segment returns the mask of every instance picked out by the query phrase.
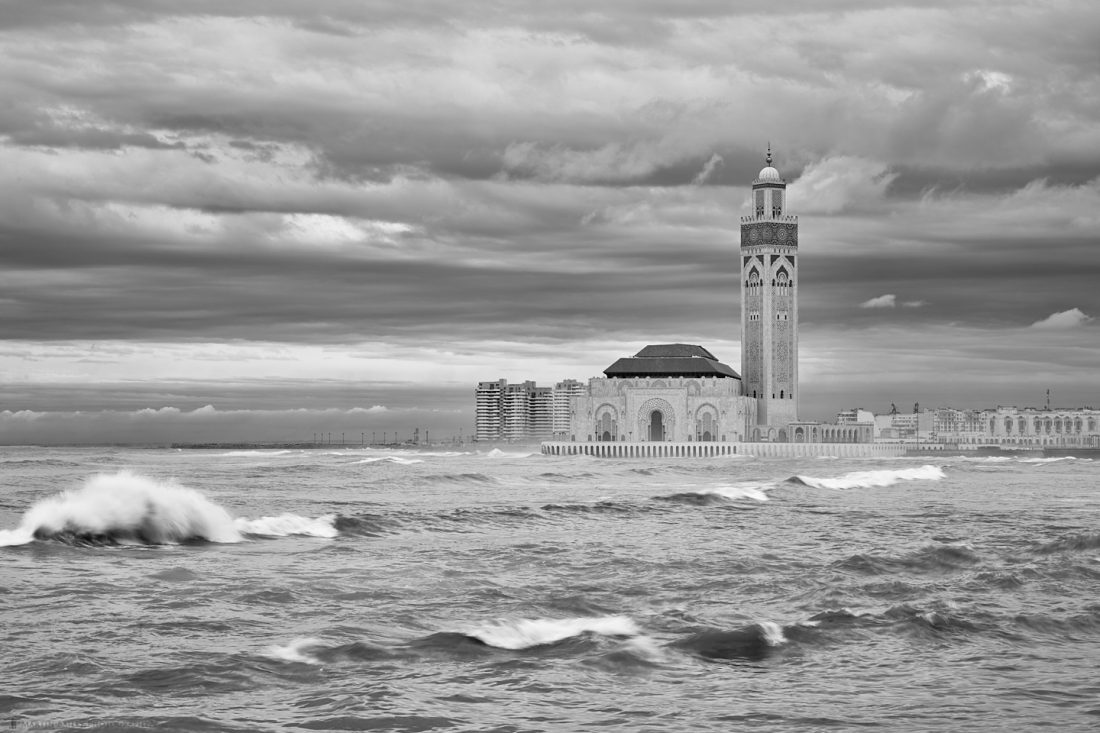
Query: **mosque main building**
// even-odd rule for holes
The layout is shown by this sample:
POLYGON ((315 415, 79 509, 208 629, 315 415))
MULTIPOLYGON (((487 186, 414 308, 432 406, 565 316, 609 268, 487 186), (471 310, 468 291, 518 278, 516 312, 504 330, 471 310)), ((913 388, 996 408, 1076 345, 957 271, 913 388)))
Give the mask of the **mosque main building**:
POLYGON ((752 214, 741 219, 739 262, 741 302, 741 374, 722 362, 703 346, 684 344, 649 344, 634 355, 619 359, 570 397, 568 432, 542 446, 543 453, 615 456, 709 456, 747 452, 780 455, 813 454, 812 444, 830 443, 830 453, 885 453, 891 448, 872 444, 872 430, 801 422, 798 416, 798 217, 787 214, 786 183, 772 163, 770 146, 764 167, 752 184, 752 214), (859 451, 838 451, 837 443, 848 443, 859 451))

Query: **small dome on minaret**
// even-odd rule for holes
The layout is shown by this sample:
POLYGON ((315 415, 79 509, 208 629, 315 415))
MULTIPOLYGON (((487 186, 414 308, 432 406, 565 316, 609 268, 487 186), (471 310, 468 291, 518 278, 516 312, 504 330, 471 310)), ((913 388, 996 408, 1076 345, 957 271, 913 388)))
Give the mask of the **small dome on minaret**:
POLYGON ((769 142, 766 158, 766 166, 760 172, 756 181, 758 182, 784 183, 777 169, 772 166, 772 155, 769 142))

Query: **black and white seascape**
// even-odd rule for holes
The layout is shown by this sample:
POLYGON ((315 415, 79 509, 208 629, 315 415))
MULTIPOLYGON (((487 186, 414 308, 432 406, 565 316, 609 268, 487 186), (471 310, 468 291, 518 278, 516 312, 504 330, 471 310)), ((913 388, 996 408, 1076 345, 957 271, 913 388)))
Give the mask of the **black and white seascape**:
POLYGON ((1100 721, 1096 659, 1100 657, 1100 510, 1096 463, 1085 458, 756 459, 622 461, 507 451, 262 450, 238 451, 5 448, 0 518, 0 601, 3 612, 0 719, 15 729, 534 731, 850 730, 1092 730, 1100 721))

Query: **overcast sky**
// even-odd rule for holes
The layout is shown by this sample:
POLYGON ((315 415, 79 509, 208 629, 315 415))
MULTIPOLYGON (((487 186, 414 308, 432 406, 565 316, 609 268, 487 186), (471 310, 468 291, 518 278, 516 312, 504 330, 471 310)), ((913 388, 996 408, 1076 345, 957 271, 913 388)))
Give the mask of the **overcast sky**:
POLYGON ((473 386, 478 380, 587 378, 650 342, 700 343, 739 371, 738 225, 769 140, 800 223, 801 408, 804 418, 830 419, 845 407, 1043 405, 1048 387, 1057 406, 1100 405, 1100 7, 1096 2, 931 2, 668 0, 486 2, 350 0, 3 0, 0 4, 0 419, 0 442, 103 440, 294 440, 333 430, 352 436, 420 427, 442 437, 473 428, 473 386))

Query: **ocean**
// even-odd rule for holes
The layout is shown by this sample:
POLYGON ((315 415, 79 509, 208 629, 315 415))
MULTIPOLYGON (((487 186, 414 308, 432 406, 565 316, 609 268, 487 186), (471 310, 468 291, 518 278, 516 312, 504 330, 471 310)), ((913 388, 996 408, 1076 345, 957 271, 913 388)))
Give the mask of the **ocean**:
POLYGON ((802 730, 979 731, 1100 728, 1100 464, 1084 458, 696 459, 626 460, 541 456, 534 450, 182 450, 3 448, 0 452, 0 728, 46 730, 305 731, 655 731, 802 730))

